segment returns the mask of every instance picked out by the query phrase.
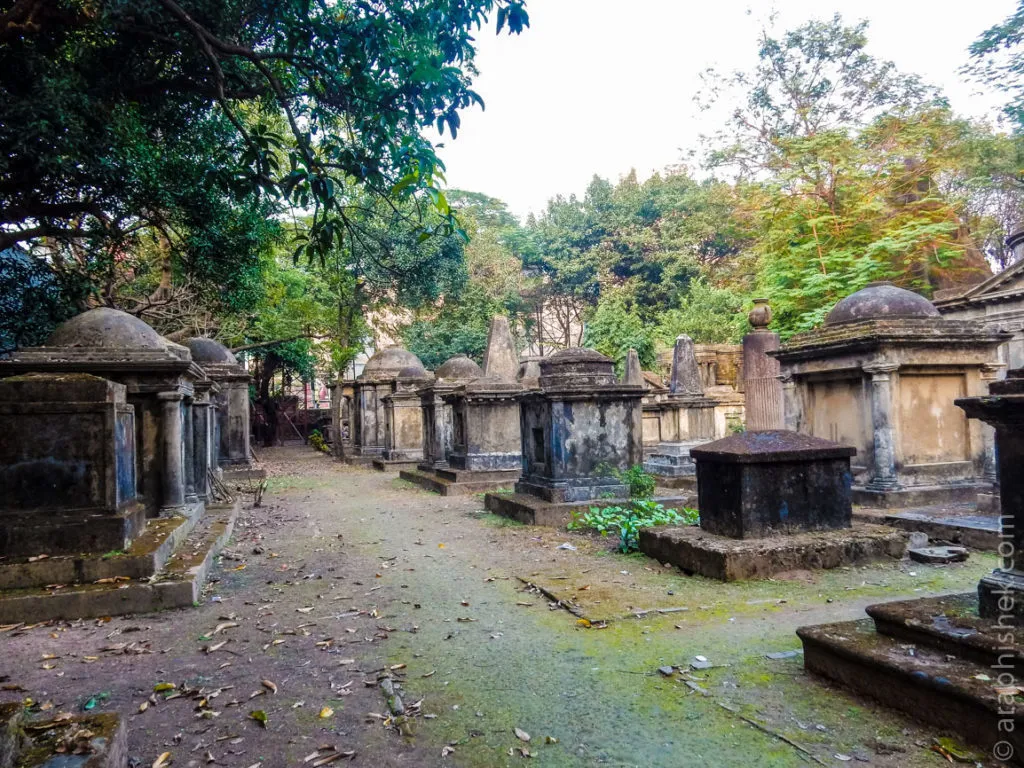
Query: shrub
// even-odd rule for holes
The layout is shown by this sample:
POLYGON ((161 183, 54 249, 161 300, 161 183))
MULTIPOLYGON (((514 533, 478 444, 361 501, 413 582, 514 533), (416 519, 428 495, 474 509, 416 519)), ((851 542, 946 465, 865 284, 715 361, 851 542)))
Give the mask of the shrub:
POLYGON ((308 439, 310 444, 315 450, 326 453, 329 453, 329 446, 319 430, 313 430, 310 434, 308 439))
POLYGON ((638 550, 639 529, 660 525, 695 525, 699 519, 696 510, 686 509, 679 511, 665 508, 662 504, 647 500, 635 500, 626 506, 592 507, 586 513, 573 513, 573 518, 567 526, 569 530, 593 530, 604 536, 615 533, 619 536, 619 551, 625 553, 638 550))
POLYGON ((655 489, 655 479, 653 475, 645 471, 642 465, 634 465, 628 469, 619 473, 619 478, 629 486, 629 499, 640 500, 650 499, 654 495, 655 489))

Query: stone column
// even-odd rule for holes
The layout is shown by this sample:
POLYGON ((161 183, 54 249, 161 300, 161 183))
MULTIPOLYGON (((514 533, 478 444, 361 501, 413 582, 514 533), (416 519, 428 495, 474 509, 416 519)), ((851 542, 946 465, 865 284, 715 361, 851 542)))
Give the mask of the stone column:
POLYGON ((899 369, 897 364, 880 364, 865 367, 864 371, 872 376, 871 410, 873 434, 873 466, 870 479, 866 485, 868 489, 882 491, 895 489, 899 486, 896 472, 894 435, 892 425, 892 397, 891 374, 899 369))
POLYGON ((766 330, 772 315, 766 299, 754 299, 755 306, 749 314, 748 318, 754 330, 743 337, 743 370, 745 399, 746 425, 747 431, 770 430, 784 429, 784 415, 782 386, 779 378, 781 370, 779 362, 767 354, 780 348, 779 334, 766 330))
POLYGON ((182 507, 185 503, 185 478, 183 450, 184 446, 182 408, 183 394, 176 392, 161 392, 156 396, 162 403, 161 437, 163 456, 162 478, 163 484, 163 494, 160 509, 167 511, 182 507))
POLYGON ((989 396, 959 399, 954 402, 964 410, 969 418, 980 419, 993 426, 996 431, 997 470, 1000 482, 1000 497, 1001 531, 998 551, 1003 559, 1002 567, 982 578, 978 585, 979 613, 982 617, 997 620, 1000 625, 1024 626, 1024 525, 1017 526, 1017 518, 1024 510, 1024 474, 1020 470, 1024 457, 1024 369, 1010 370, 1005 381, 991 382, 989 396))
POLYGON ((183 456, 185 471, 185 483, 186 501, 191 504, 198 501, 196 489, 196 469, 195 464, 196 448, 193 399, 186 398, 183 402, 182 414, 183 418, 183 428, 184 450, 183 456))
POLYGON ((800 403, 798 399, 796 383, 792 374, 785 372, 780 376, 780 382, 782 387, 783 397, 784 429, 797 432, 801 421, 801 410, 800 403))
MULTIPOLYGON (((993 484, 995 493, 998 493, 999 482, 997 468, 997 452, 995 434, 995 428, 987 422, 982 422, 982 433, 984 457, 983 462, 983 479, 993 484)), ((991 383, 999 380, 1001 369, 1005 366, 1004 362, 999 364, 982 365, 980 375, 986 394, 989 392, 991 383)))

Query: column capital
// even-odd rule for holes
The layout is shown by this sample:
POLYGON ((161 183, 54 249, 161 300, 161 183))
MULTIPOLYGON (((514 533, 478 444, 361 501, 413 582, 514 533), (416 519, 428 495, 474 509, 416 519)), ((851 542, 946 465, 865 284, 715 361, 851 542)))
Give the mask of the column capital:
POLYGON ((900 365, 896 363, 876 363, 863 366, 863 372, 870 374, 874 378, 878 380, 887 380, 889 374, 898 371, 900 365))
POLYGON ((981 365, 980 370, 981 379, 987 381, 998 380, 1001 370, 1008 367, 1006 363, 1000 362, 989 362, 981 365))
POLYGON ((178 391, 165 391, 163 392, 158 392, 156 396, 158 400, 168 402, 181 401, 185 399, 185 395, 178 391))

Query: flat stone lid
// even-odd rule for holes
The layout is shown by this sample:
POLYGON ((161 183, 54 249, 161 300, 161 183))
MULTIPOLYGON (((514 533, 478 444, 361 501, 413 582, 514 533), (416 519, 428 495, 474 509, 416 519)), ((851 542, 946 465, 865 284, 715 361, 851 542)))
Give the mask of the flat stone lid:
POLYGON ((853 446, 846 446, 823 439, 786 430, 764 430, 738 433, 690 450, 690 456, 697 460, 722 463, 769 463, 818 460, 853 457, 857 451, 853 446))

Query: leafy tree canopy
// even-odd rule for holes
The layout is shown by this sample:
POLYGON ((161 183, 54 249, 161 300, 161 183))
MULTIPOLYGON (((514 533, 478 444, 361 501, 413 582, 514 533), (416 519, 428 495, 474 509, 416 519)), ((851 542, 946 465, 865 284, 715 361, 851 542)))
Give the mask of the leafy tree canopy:
MULTIPOLYGON (((243 283, 273 233, 269 217, 285 205, 309 214, 296 236, 304 255, 322 258, 354 233, 365 196, 425 196, 439 216, 426 231, 452 233, 458 226, 438 185, 444 170, 422 128, 432 125, 455 136, 461 109, 483 102, 471 88, 475 53, 473 31, 495 15, 498 29, 519 32, 529 23, 522 0, 468 0, 456 3, 421 0, 341 0, 331 3, 248 0, 17 0, 0 11, 0 250, 21 243, 34 248, 59 276, 70 270, 102 286, 121 255, 138 248, 138 238, 147 233, 175 258, 174 268, 205 282, 225 284, 230 294, 236 268, 243 283)), ((252 302, 243 286, 236 303, 252 302)))

